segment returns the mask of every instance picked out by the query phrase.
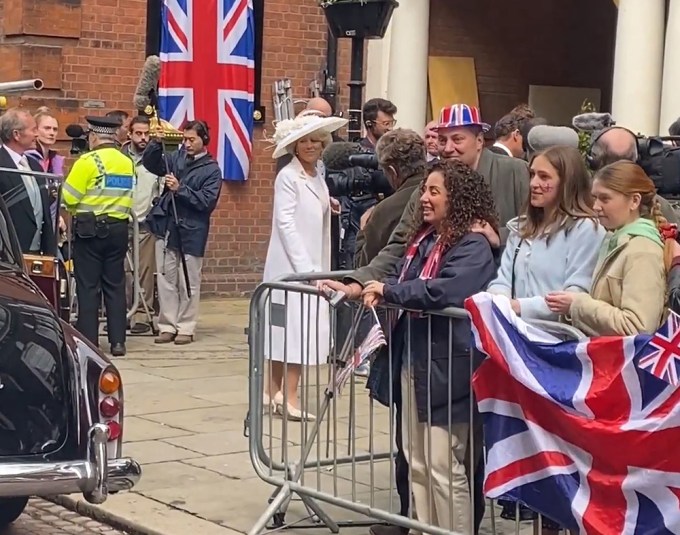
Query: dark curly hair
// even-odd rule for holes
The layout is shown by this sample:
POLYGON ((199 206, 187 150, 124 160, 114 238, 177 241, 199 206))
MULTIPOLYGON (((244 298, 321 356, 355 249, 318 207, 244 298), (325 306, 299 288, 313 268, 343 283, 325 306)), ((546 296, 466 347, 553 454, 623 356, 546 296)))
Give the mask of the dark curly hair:
MULTIPOLYGON (((472 225, 479 221, 487 221, 497 234, 499 225, 494 202, 490 187, 482 175, 458 160, 434 161, 428 168, 428 175, 437 171, 443 175, 448 198, 447 207, 447 215, 444 224, 441 238, 445 247, 450 247, 454 245, 469 232, 472 225)), ((422 206, 419 205, 414 218, 414 224, 409 237, 409 242, 423 227, 424 223, 423 219, 422 206)), ((421 184, 421 191, 424 192, 427 180, 427 176, 421 184)))

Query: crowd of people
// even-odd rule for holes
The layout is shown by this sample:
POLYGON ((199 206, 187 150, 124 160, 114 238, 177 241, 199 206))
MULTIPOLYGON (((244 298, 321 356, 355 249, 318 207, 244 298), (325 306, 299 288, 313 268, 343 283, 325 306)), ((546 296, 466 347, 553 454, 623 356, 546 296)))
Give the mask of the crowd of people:
MULTIPOLYGON (((587 155, 580 152, 578 134, 573 128, 551 125, 525 105, 517 106, 494 126, 495 143, 487 148, 485 135, 492 127, 482 121, 478 108, 459 103, 447 107, 421 132, 394 128, 396 109, 380 104, 384 129, 372 142, 381 168, 395 192, 361 215, 354 270, 342 280, 324 280, 318 285, 322 293, 339 292, 369 309, 385 304, 401 308, 430 311, 463 306, 465 299, 482 290, 508 297, 515 313, 528 320, 567 322, 589 336, 652 333, 662 325, 669 305, 676 308, 680 275, 680 246, 676 240, 677 217, 670 203, 657 195, 654 183, 638 163, 636 135, 623 127, 611 127, 594 134, 587 155)), ((415 516, 425 523, 461 533, 477 533, 485 507, 481 489, 484 467, 480 429, 470 423, 470 326, 468 320, 401 315, 396 323, 383 322, 391 350, 378 353, 371 364, 367 386, 373 399, 396 410, 396 444, 395 471, 402 515, 408 515, 412 492, 415 516), (470 514, 470 493, 475 493, 473 519, 470 514)), ((278 156, 288 151, 293 159, 276 177, 272 234, 264 281, 286 273, 325 272, 330 262, 328 219, 335 208, 323 182, 322 151, 341 122, 314 108, 284 125, 277 136, 278 156)), ((285 350, 268 352, 272 370, 265 394, 265 405, 295 421, 315 418, 299 401, 297 390, 302 367, 322 363, 332 343, 342 347, 342 341, 331 340, 327 305, 313 299, 273 292, 269 316, 272 334, 282 343, 265 345, 285 350)), ((397 526, 373 526, 373 535, 404 533, 397 526)), ((544 517, 543 533, 555 533, 560 527, 544 517)), ((515 503, 504 506, 504 517, 515 516, 515 503)), ((533 518, 531 511, 521 509, 522 519, 533 518)))
POLYGON ((188 122, 183 128, 183 143, 179 150, 166 155, 160 126, 153 129, 150 117, 143 115, 131 117, 124 111, 115 110, 102 117, 86 117, 88 126, 83 135, 88 150, 67 170, 64 156, 54 149, 60 124, 47 107, 32 113, 26 108, 10 108, 0 118, 0 167, 27 173, 0 172, 0 191, 13 222, 22 252, 73 261, 77 309, 76 327, 95 346, 99 347, 99 319, 102 297, 106 311, 106 329, 112 356, 126 355, 126 331, 141 335, 152 330, 153 317, 157 314, 159 334, 155 343, 189 344, 193 341, 198 315, 202 263, 209 234, 210 216, 217 204, 221 188, 221 172, 217 163, 206 151, 210 136, 207 124, 200 120, 188 122), (138 224, 139 263, 128 262, 126 275, 125 260, 132 247, 134 219, 138 224), (134 300, 131 270, 138 270, 141 290, 139 300, 134 300), (126 311, 135 301, 139 303, 128 320, 126 311), (65 238, 71 232, 72 242, 65 238))

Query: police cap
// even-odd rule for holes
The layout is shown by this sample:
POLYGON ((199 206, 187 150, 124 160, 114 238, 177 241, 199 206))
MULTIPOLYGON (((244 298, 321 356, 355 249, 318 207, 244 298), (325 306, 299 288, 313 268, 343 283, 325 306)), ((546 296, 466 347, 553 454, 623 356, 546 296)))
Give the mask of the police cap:
POLYGON ((89 126, 90 131, 99 134, 104 134, 115 135, 117 130, 121 127, 122 123, 117 119, 112 117, 108 117, 86 116, 85 119, 89 126))

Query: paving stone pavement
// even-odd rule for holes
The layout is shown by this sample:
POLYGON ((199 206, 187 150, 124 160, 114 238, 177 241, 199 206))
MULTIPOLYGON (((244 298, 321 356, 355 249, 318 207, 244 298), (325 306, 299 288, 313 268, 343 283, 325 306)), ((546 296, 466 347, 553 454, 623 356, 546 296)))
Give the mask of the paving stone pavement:
MULTIPOLYGON (((248 346, 244 329, 248 323, 248 299, 202 301, 200 319, 195 343, 186 346, 156 345, 151 336, 129 337, 127 357, 114 360, 122 374, 125 393, 124 455, 131 455, 143 465, 143 479, 133 491, 112 496, 101 506, 92 506, 75 497, 71 499, 71 506, 86 507, 97 514, 98 519, 112 517, 132 530, 165 535, 231 535, 248 532, 265 509, 273 488, 256 475, 249 456, 249 443, 243 432, 248 403, 248 346)), ((314 443, 310 459, 326 460, 351 453, 348 437, 355 436, 355 456, 367 451, 386 452, 391 448, 389 418, 377 405, 371 411, 362 380, 352 392, 349 388, 330 408, 337 425, 322 424, 320 438, 314 443), (350 401, 355 405, 356 419, 349 419, 350 401)), ((396 493, 389 492, 390 461, 374 462, 372 471, 364 464, 322 467, 304 472, 305 484, 348 500, 389 510, 397 507, 396 493)), ((289 462, 299 458, 302 445, 311 428, 265 415, 263 423, 263 455, 279 462, 287 455, 289 462)), ((310 409, 315 412, 328 380, 326 367, 318 367, 302 379, 309 386, 310 409), (317 398, 315 386, 321 385, 317 398)), ((323 504, 323 509, 336 521, 367 521, 366 517, 323 504)), ((310 516, 297 498, 291 503, 285 521, 302 522, 310 516)), ((500 520, 496 535, 515 534, 514 525, 500 520)), ((293 532, 312 535, 329 533, 328 528, 292 529, 293 532)), ((364 527, 341 530, 345 533, 365 534, 369 530, 364 527)), ((493 533, 488 515, 482 533, 486 535, 493 533)), ((522 534, 531 532, 531 526, 522 527, 522 534)))
POLYGON ((34 497, 29 503, 21 517, 5 530, 0 530, 0 535, 127 535, 127 533, 116 529, 44 500, 34 497))

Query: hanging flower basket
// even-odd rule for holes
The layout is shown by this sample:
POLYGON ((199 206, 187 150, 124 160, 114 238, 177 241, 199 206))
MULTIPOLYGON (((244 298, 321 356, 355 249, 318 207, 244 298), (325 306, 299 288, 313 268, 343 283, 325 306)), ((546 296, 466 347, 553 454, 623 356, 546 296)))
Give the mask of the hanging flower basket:
POLYGON ((397 0, 319 0, 319 4, 323 9, 332 34, 338 38, 354 38, 377 39, 383 38, 389 24, 394 9, 399 5, 397 0))

